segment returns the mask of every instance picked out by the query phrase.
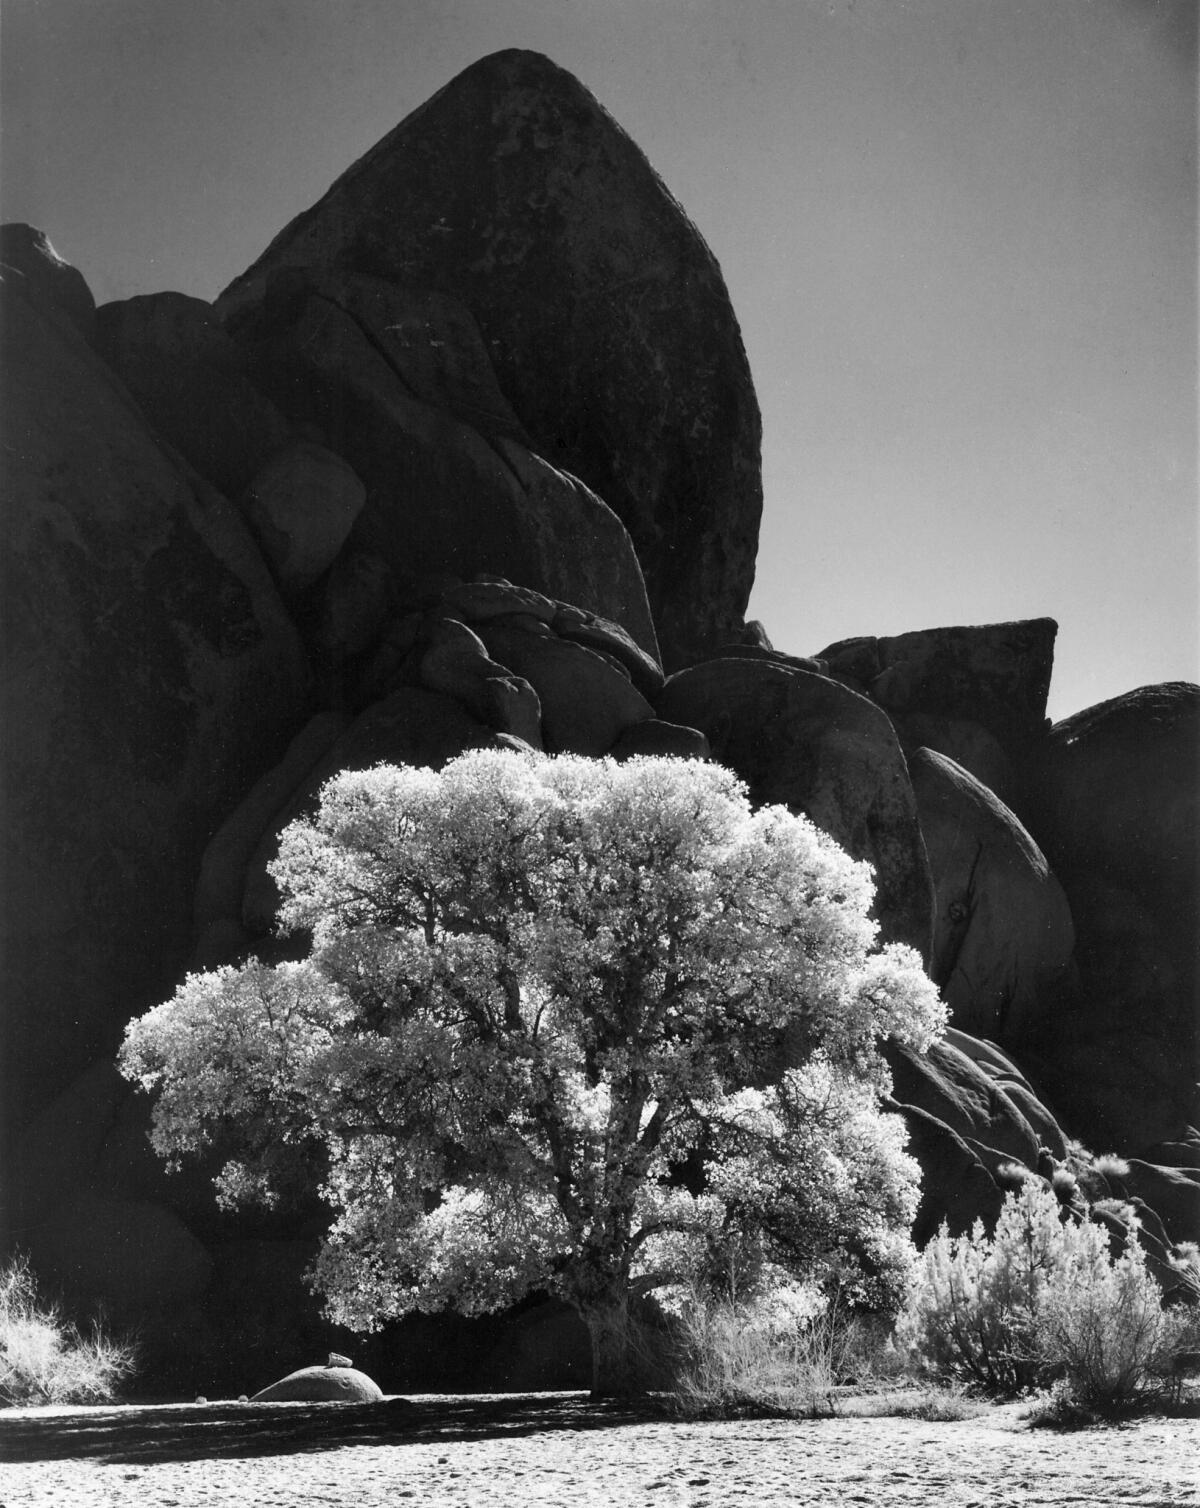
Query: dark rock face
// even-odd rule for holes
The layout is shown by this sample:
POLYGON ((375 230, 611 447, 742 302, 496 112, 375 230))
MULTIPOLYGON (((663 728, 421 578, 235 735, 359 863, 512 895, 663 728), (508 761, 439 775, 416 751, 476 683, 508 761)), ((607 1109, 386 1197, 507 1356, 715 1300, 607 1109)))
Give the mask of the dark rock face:
POLYGON ((257 471, 288 438, 291 429, 281 413, 249 381, 244 358, 205 302, 176 293, 159 293, 106 304, 97 311, 95 345, 138 402, 152 428, 224 495, 235 501, 257 471))
POLYGON ((928 960, 932 938, 933 889, 915 801, 903 757, 887 716, 865 699, 826 677, 755 658, 711 661, 671 676, 655 705, 660 719, 701 730, 708 738, 715 758, 745 779, 755 803, 779 803, 808 816, 855 857, 874 865, 877 891, 875 910, 885 940, 908 942, 928 960))
POLYGON ((534 687, 540 702, 543 734, 547 750, 600 756, 607 753, 624 730, 653 716, 653 709, 622 671, 602 655, 580 644, 561 639, 551 632, 538 634, 494 622, 478 625, 479 635, 491 655, 534 687))
POLYGON ((173 1211, 165 1205, 84 1193, 61 1204, 29 1233, 28 1249, 40 1272, 77 1302, 93 1305, 100 1302, 118 1320, 138 1315, 176 1311, 202 1295, 211 1277, 212 1262, 205 1248, 173 1211))
POLYGON ((1099 1149, 1135 1152, 1163 1139, 1175 1138, 1194 1119, 1200 991, 1200 688, 1180 682, 1138 689, 1056 724, 1028 773, 1030 827, 1064 885, 1075 921, 1081 990, 1073 1008, 1044 1047, 1047 1078, 1056 1099, 1084 1137, 1099 1149))
MULTIPOLYGON (((320 788, 340 771, 368 769, 381 762, 438 768, 467 749, 499 746, 502 738, 471 717, 457 701, 424 690, 403 688, 365 710, 345 729, 324 754, 293 784, 291 797, 273 814, 246 865, 241 921, 250 937, 260 938, 270 933, 279 904, 279 892, 266 866, 278 856, 279 837, 285 827, 302 815, 309 815, 316 809, 320 788)), ((295 766, 291 759, 285 757, 289 778, 295 766)))
POLYGON ((365 490, 352 469, 338 455, 310 441, 296 440, 282 446, 254 476, 247 490, 244 513, 285 597, 292 600, 319 579, 335 561, 365 502, 365 490))
POLYGON ((921 713, 972 721, 987 729, 1007 749, 1022 750, 1045 731, 1045 716, 1057 626, 1050 618, 990 625, 953 627, 917 631, 890 638, 859 638, 840 642, 819 652, 818 658, 828 661, 833 672, 846 674, 860 681, 872 699, 894 716, 921 713))
POLYGON ((454 698, 485 726, 510 734, 537 749, 542 748, 541 701, 531 683, 490 659, 484 642, 464 624, 450 618, 438 618, 428 627, 417 674, 426 689, 454 698))
POLYGON ((1047 1149, 1057 1160, 1065 1160, 1069 1150, 1061 1128, 1053 1113, 1038 1097, 1031 1083, 1012 1058, 992 1041, 972 1036, 954 1027, 948 1027, 945 1042, 972 1061, 1003 1093, 1028 1123, 1036 1135, 1040 1149, 1047 1149))
POLYGON ((963 768, 929 749, 920 749, 907 760, 935 887, 936 905, 931 976, 939 985, 957 1026, 970 1034, 1018 1042, 1044 1027, 1072 954, 1074 933, 1067 901, 1036 845, 1008 808, 963 768))
POLYGON ((910 1049, 889 1044, 886 1054, 894 1077, 894 1098, 900 1105, 913 1105, 936 1116, 963 1138, 994 1175, 1004 1161, 1013 1161, 1036 1169, 1040 1142, 1030 1123, 996 1080, 977 1062, 950 1041, 936 1042, 925 1056, 910 1049))
POLYGON ((77 269, 58 255, 44 232, 26 224, 14 222, 0 226, 0 279, 26 295, 47 317, 66 320, 83 339, 90 341, 95 333, 95 301, 84 277, 77 269))
POLYGON ((1007 1167, 1013 1164, 1029 1169, 1030 1174, 1045 1173, 1067 1157, 1068 1148, 1053 1114, 1041 1101, 1015 1064, 993 1044, 952 1029, 924 1056, 890 1043, 884 1050, 894 1078, 891 1107, 902 1116, 909 1135, 909 1151, 922 1164, 922 1193, 912 1236, 920 1244, 930 1239, 944 1220, 953 1234, 963 1234, 980 1218, 989 1226, 999 1213, 1006 1188, 1012 1186, 1007 1167))
POLYGON ((1013 764, 995 737, 979 724, 966 719, 950 718, 921 713, 893 715, 892 719, 906 756, 923 747, 953 760, 1006 805, 1018 798, 1013 764))
POLYGON ((234 507, 160 448, 140 413, 106 367, 65 322, 44 319, 21 295, 7 292, 3 314, 6 454, 3 558, 6 893, 6 1071, 12 1076, 10 1107, 32 1106, 114 1040, 130 1014, 161 999, 186 958, 194 879, 203 843, 242 789, 276 756, 306 705, 307 672, 297 635, 234 507))
POLYGON ((1158 1216, 1169 1239, 1176 1242, 1194 1241, 1200 1229, 1200 1170, 1151 1164, 1140 1159, 1129 1159, 1129 1175, 1120 1182, 1120 1193, 1138 1200, 1158 1216))
POLYGON ((656 719, 650 719, 633 725, 625 730, 609 752, 614 759, 620 761, 639 756, 666 757, 707 760, 711 757, 711 747, 705 735, 696 729, 656 719))
POLYGON ((249 865, 267 834, 279 832, 299 795, 307 789, 310 776, 350 724, 350 716, 338 710, 315 714, 294 737, 279 762, 264 774, 221 824, 205 848, 196 885, 193 910, 194 942, 191 967, 203 969, 224 963, 253 939, 243 928, 243 901, 249 865))
MULTIPOLYGON (((491 426, 486 434, 456 415, 468 406, 439 407, 416 393, 404 373, 412 368, 390 358, 394 332, 366 322, 382 301, 352 298, 361 280, 348 278, 337 284, 322 281, 274 304, 242 335, 260 382, 297 425, 313 426, 366 484, 367 499, 351 534, 354 549, 384 561, 395 580, 411 583, 449 572, 463 578, 485 570, 615 619, 654 657, 658 650, 641 570, 625 527, 606 504, 588 488, 491 426)), ((425 335, 440 348, 462 333, 457 325, 425 335)), ((484 361, 484 353, 472 347, 460 353, 458 368, 484 361)))
POLYGON ((713 255, 633 143, 577 80, 538 54, 509 50, 476 63, 398 126, 276 239, 262 257, 220 297, 218 308, 234 330, 271 301, 271 275, 295 268, 362 274, 455 297, 474 314, 503 392, 539 455, 580 477, 618 513, 637 547, 669 669, 689 662, 739 629, 753 574, 761 496, 758 411, 735 317, 713 255))

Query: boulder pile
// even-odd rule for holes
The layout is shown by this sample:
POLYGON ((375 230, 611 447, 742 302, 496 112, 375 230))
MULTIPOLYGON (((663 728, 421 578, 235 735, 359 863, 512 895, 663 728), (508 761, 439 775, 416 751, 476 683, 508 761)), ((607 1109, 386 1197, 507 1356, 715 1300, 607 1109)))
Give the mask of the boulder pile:
POLYGON ((774 650, 761 625, 745 623, 761 506, 758 410, 740 334, 714 257, 635 145, 578 81, 539 55, 512 51, 481 60, 399 125, 277 238, 214 304, 167 292, 96 307, 84 279, 30 226, 4 227, 0 248, 6 439, 4 490, 5 1094, 16 1242, 69 1293, 121 1313, 210 1328, 244 1301, 248 1273, 300 1272, 310 1227, 243 1230, 216 1216, 202 1175, 167 1181, 143 1143, 146 1113, 110 1067, 124 1023, 171 993, 183 971, 271 953, 277 838, 334 772, 386 760, 439 766, 470 747, 509 746, 623 759, 643 752, 722 761, 747 782, 753 799, 802 811, 875 869, 880 936, 916 946, 951 1007, 953 1030, 926 1058, 893 1048, 894 1100, 926 1175, 918 1235, 994 1215, 1016 1164, 1084 1202, 1132 1205, 1168 1281, 1172 1243, 1200 1238, 1200 1132, 1196 1130, 1200 687, 1146 686, 1052 727, 1045 718, 1056 626, 1048 619, 847 639, 806 656, 774 650))

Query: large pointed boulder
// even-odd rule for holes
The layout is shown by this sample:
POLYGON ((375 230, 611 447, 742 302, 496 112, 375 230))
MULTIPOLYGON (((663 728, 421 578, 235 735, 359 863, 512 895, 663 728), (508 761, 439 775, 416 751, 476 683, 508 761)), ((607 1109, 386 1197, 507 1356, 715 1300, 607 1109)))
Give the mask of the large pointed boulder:
POLYGON ((478 61, 402 122, 338 180, 320 201, 290 224, 217 302, 233 331, 269 310, 280 275, 297 268, 356 273, 456 297, 477 321, 500 384, 540 456, 579 477, 612 507, 628 527, 642 562, 669 669, 701 657, 739 628, 752 581, 761 503, 760 419, 741 337, 718 266, 703 239, 629 137, 575 78, 537 53, 510 49, 478 61))

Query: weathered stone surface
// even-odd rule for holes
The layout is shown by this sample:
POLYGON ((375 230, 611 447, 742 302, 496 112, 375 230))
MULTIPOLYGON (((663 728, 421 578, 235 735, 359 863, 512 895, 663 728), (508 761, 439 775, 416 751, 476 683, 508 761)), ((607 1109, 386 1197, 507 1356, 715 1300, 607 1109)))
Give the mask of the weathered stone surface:
POLYGON ((892 715, 893 725, 906 756, 916 749, 928 748, 954 761, 1008 806, 1019 799, 1012 762, 996 738, 979 724, 966 719, 942 717, 922 712, 905 716, 892 715))
POLYGON ((944 1220, 953 1235, 968 1233, 978 1218, 991 1227, 1001 1210, 1004 1191, 976 1151, 958 1133, 936 1115, 915 1105, 901 1105, 893 1099, 885 1106, 902 1116, 908 1135, 907 1150, 919 1163, 922 1171, 921 1195, 912 1230, 913 1240, 921 1247, 933 1238, 944 1220))
POLYGON ((125 390, 68 324, 45 322, 20 295, 5 292, 4 400, 3 681, 6 871, 4 928, 7 1113, 20 1119, 114 1042, 123 1023, 170 993, 190 947, 192 887, 204 843, 221 817, 277 754, 306 709, 308 672, 296 635, 260 556, 232 505, 163 451, 125 390))
POLYGON ((546 590, 559 599, 621 628, 641 648, 646 659, 657 665, 661 653, 642 568, 625 527, 604 501, 572 474, 552 466, 540 456, 513 441, 500 439, 495 444, 524 493, 525 507, 540 526, 529 525, 538 542, 538 580, 546 583, 546 590))
MULTIPOLYGON (((532 448, 582 478, 613 507, 634 536, 670 668, 693 660, 739 627, 751 584, 761 501, 758 410, 736 321, 713 256, 634 144, 576 80, 534 52, 506 51, 476 63, 398 126, 274 241, 265 253, 218 301, 224 317, 244 319, 267 302, 271 274, 292 267, 363 273, 452 294, 472 310, 504 391, 532 438, 532 448)), ((549 593, 617 618, 621 617, 566 590, 549 593)))
POLYGON ((1200 688, 1183 682, 1138 689, 1056 724, 1027 772, 1028 824, 1064 887, 1074 916, 1081 987, 1074 1009, 1057 1020, 1054 1037, 1044 1048, 1051 1092, 1084 1140, 1100 1149, 1133 1152, 1178 1134, 1185 1123, 1195 1124, 1195 1086, 1200 1014, 1200 723, 1200 688))
POLYGON ((1169 1239, 1175 1243, 1191 1242, 1200 1244, 1200 1170, 1151 1164, 1139 1159, 1129 1159, 1130 1174, 1121 1181, 1121 1194, 1140 1200, 1157 1214, 1169 1239))
POLYGON ((1200 1130, 1193 1126, 1186 1126, 1178 1138, 1157 1143, 1145 1151, 1144 1160, 1156 1165, 1200 1170, 1200 1130))
POLYGON ((649 655, 617 624, 569 604, 558 604, 552 625, 557 636, 604 654, 623 667, 636 687, 647 697, 653 699, 662 689, 664 678, 661 666, 649 655))
POLYGON ((280 412, 249 380, 243 358, 205 301, 169 291, 101 305, 96 317, 96 347, 132 393, 156 433, 177 449, 196 470, 228 497, 236 499, 269 456, 289 439, 290 428, 280 412))
POLYGON ((95 300, 82 273, 58 254, 43 231, 24 223, 12 222, 0 227, 0 281, 10 282, 42 311, 67 320, 85 340, 91 340, 95 331, 95 300))
POLYGON ((485 436, 449 412, 415 398, 362 327, 338 305, 307 288, 243 334, 260 380, 295 422, 314 424, 364 481, 368 499, 351 535, 355 547, 382 557, 398 580, 418 582, 448 574, 460 579, 486 572, 617 620, 652 654, 657 649, 640 567, 627 532, 613 511, 584 485, 508 438, 485 436))
POLYGON ((29 1232, 28 1249, 45 1283, 59 1286, 72 1299, 103 1305, 118 1322, 132 1313, 164 1312, 184 1305, 202 1295, 213 1270, 206 1250, 175 1213, 162 1205, 136 1200, 110 1198, 84 1193, 68 1200, 29 1232))
POLYGON ((829 677, 832 671, 829 662, 817 658, 796 656, 779 651, 769 645, 755 642, 732 642, 719 647, 715 658, 745 658, 778 665, 787 668, 796 669, 829 677))
POLYGON ((366 500, 365 488, 351 467, 329 449, 306 440, 294 440, 281 447, 252 478, 244 502, 246 517, 285 596, 293 597, 314 583, 334 562, 366 500))
POLYGON ((22 1175, 21 1200, 14 1226, 24 1233, 40 1225, 56 1206, 73 1192, 84 1191, 93 1177, 96 1158, 116 1118, 128 1088, 109 1057, 90 1064, 59 1091, 26 1126, 16 1146, 15 1163, 22 1175))
POLYGON ((706 760, 711 758, 711 747, 706 736, 697 729, 683 726, 654 718, 633 725, 625 730, 610 749, 612 758, 621 761, 638 756, 669 757, 706 760))
POLYGON ((821 650, 817 657, 829 661, 832 671, 851 675, 866 685, 873 700, 893 714, 925 713, 977 722, 990 731, 1007 750, 1022 751, 1043 734, 1057 624, 1050 618, 998 624, 939 628, 879 639, 861 638, 844 641, 821 650))
POLYGON ((278 856, 279 834, 292 820, 315 811, 320 788, 340 771, 367 769, 380 762, 438 768, 467 749, 501 746, 501 738, 469 715, 458 702, 425 690, 404 687, 362 712, 313 769, 270 826, 249 863, 242 912, 243 923, 252 936, 260 936, 271 930, 279 903, 279 891, 265 867, 278 856))
POLYGON ((868 860, 876 868, 876 914, 884 940, 909 942, 928 960, 933 934, 933 888, 911 784, 895 734, 886 716, 866 699, 822 676, 760 660, 736 658, 708 662, 671 676, 655 705, 658 718, 700 729, 709 739, 715 757, 746 780, 755 803, 781 803, 808 816, 856 858, 868 860))
POLYGON ((251 1402, 331 1402, 351 1404, 375 1403, 382 1400, 383 1393, 376 1383, 365 1374, 351 1367, 337 1366, 312 1366, 292 1372, 279 1381, 251 1396, 251 1402))
POLYGON ((1039 849, 1009 809, 962 767, 928 748, 911 754, 908 764, 935 889, 934 947, 929 971, 950 1008, 954 1025, 973 1035, 1017 1043, 1044 1028, 1072 954, 1074 934, 1068 902, 1039 849))
POLYGON ((622 673, 586 647, 551 636, 543 636, 491 623, 478 624, 479 634, 492 658, 531 684, 540 699, 543 736, 547 750, 599 756, 607 753, 625 729, 654 715, 652 707, 622 673))
MULTIPOLYGON (((433 407, 448 412, 490 439, 509 438, 528 446, 529 438, 499 384, 487 349, 472 313, 453 296, 375 277, 329 273, 311 280, 314 293, 345 311, 365 333, 412 396, 433 407)), ((305 280, 301 273, 292 285, 300 287, 305 280)))
POLYGON ((761 621, 754 619, 745 621, 734 637, 734 642, 746 645, 756 646, 771 651, 774 647, 766 629, 761 621))
POLYGON ((446 614, 468 624, 484 622, 499 617, 518 615, 533 617, 549 625, 553 625, 559 605, 544 595, 497 577, 477 577, 474 581, 459 583, 449 587, 441 594, 438 605, 446 614))
POLYGON ((883 668, 879 650, 880 640, 872 636, 857 636, 831 644, 819 652, 819 657, 828 663, 833 674, 847 677, 861 685, 865 694, 869 694, 869 688, 883 668))
POLYGON ((209 1171, 194 1163, 170 1175, 149 1144, 150 1101, 121 1077, 112 1057, 106 1054, 70 1081, 24 1128, 5 1167, 6 1226, 10 1237, 24 1248, 49 1221, 52 1226, 63 1206, 85 1196, 111 1201, 168 1205, 195 1233, 194 1213, 211 1220, 217 1211, 209 1171))
POLYGON ((423 628, 424 648, 419 660, 418 675, 424 688, 458 700, 472 716, 489 728, 518 737, 534 748, 541 749, 541 710, 538 695, 530 683, 489 658, 485 644, 464 624, 451 618, 437 618, 423 628))
POLYGON ((948 1027, 945 1034, 946 1042, 970 1059, 979 1069, 992 1079, 1029 1123, 1038 1138, 1039 1145, 1061 1161, 1067 1157, 1068 1149, 1063 1131, 1051 1110, 1041 1101, 1035 1088, 1013 1058, 991 1041, 971 1035, 954 1027, 948 1027))
POLYGON ((345 683, 356 680, 350 669, 379 643, 393 615, 397 593, 392 570, 384 559, 375 552, 347 548, 337 557, 321 589, 322 598, 313 623, 309 626, 307 639, 319 676, 326 686, 329 701, 337 702, 351 698, 345 683))
POLYGON ((1173 1042, 1156 1031, 1139 1030, 1132 1022, 1119 1031, 1099 1029, 1088 1035, 1087 996, 1081 991, 1077 1007, 1071 1014, 1057 1013, 1054 1036, 1038 1044, 1036 1055, 1026 1050, 1033 1074, 1071 1133, 1095 1151, 1128 1154, 1153 1145, 1180 1128, 1194 1099, 1195 1062, 1188 1059, 1188 1043, 1173 1042))
MULTIPOLYGON (((280 761, 262 776, 214 834, 204 852, 196 887, 193 912, 197 951, 215 924, 240 919, 248 866, 267 830, 276 831, 275 821, 352 720, 342 711, 328 711, 313 716, 292 740, 280 761)), ((212 967, 211 959, 194 959, 194 966, 212 967)))
POLYGON ((963 1051, 945 1039, 933 1044, 926 1055, 889 1041, 884 1044, 884 1053, 894 1076, 893 1098, 898 1104, 916 1106, 951 1128, 995 1176, 1003 1162, 1014 1161, 1034 1170, 1038 1166, 1039 1140, 1031 1125, 1000 1085, 963 1051))

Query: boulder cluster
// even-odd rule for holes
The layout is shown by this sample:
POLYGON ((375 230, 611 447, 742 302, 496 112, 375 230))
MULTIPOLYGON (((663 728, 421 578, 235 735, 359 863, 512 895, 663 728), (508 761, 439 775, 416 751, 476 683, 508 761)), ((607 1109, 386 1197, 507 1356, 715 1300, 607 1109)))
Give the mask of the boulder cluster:
POLYGON ((722 761, 746 780, 753 799, 802 811, 875 869, 880 936, 917 947, 950 1006, 954 1029, 926 1058, 893 1048, 894 1099, 926 1176, 917 1236, 993 1216, 1014 1177, 1048 1177, 1064 1200, 1137 1215, 1161 1276, 1181 1283, 1172 1248, 1200 1236, 1200 1132, 1196 1132, 1200 687, 1176 683, 1142 688, 1051 727, 1045 715, 1057 626, 1048 619, 843 640, 804 657, 774 650, 761 625, 745 622, 761 507, 758 410, 738 327, 712 253, 631 140, 576 80, 539 55, 512 50, 480 61, 396 127, 212 304, 171 292, 96 306, 84 279, 30 226, 2 229, 4 415, 5 1102, 14 1193, 11 1239, 72 1295, 200 1331, 272 1312, 296 1293, 313 1232, 218 1217, 204 1171, 166 1180, 145 1144, 146 1108, 117 1077, 111 1058, 125 1022, 171 993, 182 972, 276 951, 271 863, 280 833, 336 771, 385 761, 440 765, 468 748, 505 745, 620 759, 644 752, 722 761))

